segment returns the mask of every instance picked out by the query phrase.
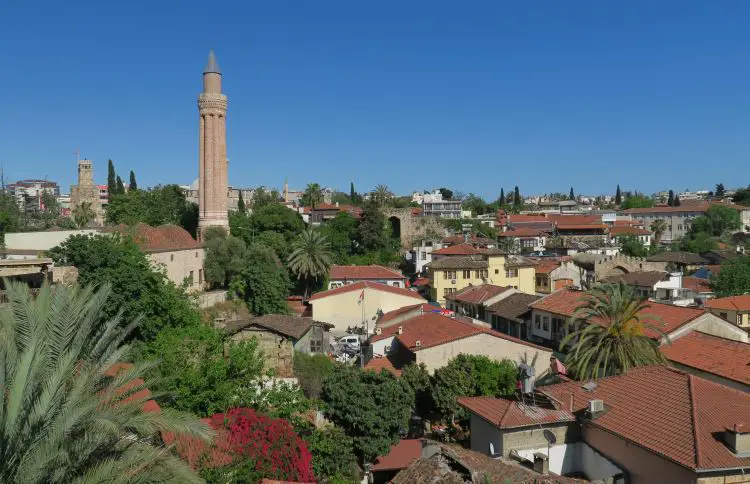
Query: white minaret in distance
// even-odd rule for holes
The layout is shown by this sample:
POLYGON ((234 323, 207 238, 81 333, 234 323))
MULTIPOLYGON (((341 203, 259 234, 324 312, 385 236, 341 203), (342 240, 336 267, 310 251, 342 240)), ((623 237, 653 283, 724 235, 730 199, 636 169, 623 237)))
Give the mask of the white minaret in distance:
POLYGON ((200 116, 199 149, 199 239, 208 227, 222 227, 229 233, 228 210, 228 162, 226 154, 226 123, 227 97, 221 92, 222 75, 214 54, 211 50, 203 75, 203 92, 197 97, 200 116))

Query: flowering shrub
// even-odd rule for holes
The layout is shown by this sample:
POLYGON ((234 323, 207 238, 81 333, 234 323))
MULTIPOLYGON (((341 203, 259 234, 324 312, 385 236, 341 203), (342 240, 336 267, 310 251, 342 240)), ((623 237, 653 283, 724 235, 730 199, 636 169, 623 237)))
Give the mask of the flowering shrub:
MULTIPOLYGON (((314 482, 314 475, 311 454, 305 442, 295 433, 293 428, 286 420, 273 418, 260 414, 249 408, 236 408, 223 413, 214 414, 207 420, 210 426, 217 431, 213 447, 204 450, 197 464, 205 478, 210 482, 226 482, 228 477, 232 482, 255 482, 265 478, 303 482, 314 482)), ((190 456, 184 456, 191 460, 196 463, 190 456)))

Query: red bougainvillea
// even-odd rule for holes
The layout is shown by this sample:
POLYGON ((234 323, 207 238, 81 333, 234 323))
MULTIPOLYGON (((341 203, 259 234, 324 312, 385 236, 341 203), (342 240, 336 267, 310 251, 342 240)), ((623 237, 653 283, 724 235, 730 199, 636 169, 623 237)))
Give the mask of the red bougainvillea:
POLYGON ((286 420, 274 418, 259 414, 248 408, 236 408, 223 413, 215 414, 205 421, 216 430, 214 445, 207 449, 198 450, 190 446, 177 446, 183 455, 195 466, 212 473, 226 467, 231 467, 233 474, 256 478, 269 478, 301 482, 314 482, 312 456, 305 443, 286 420), (191 447, 193 452, 185 452, 191 447))

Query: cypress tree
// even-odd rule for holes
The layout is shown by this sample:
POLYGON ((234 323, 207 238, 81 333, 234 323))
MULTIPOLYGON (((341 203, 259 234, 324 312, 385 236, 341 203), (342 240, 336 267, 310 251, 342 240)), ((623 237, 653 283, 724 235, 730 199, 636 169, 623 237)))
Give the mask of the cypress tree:
POLYGON ((354 183, 352 182, 350 182, 350 199, 353 205, 357 203, 357 193, 355 192, 354 183))
POLYGON ((670 206, 675 206, 675 198, 673 190, 669 190, 667 205, 670 206))
POLYGON ((502 187, 499 199, 500 203, 500 205, 505 205, 506 201, 505 197, 504 190, 502 187))
POLYGON ((619 184, 617 186, 615 200, 615 205, 619 205, 618 206, 622 203, 622 197, 621 190, 619 184))
POLYGON ((246 213, 246 208, 242 193, 242 191, 240 188, 239 193, 238 201, 237 205, 237 209, 239 213, 244 214, 246 213))
POLYGON ((573 187, 570 188, 569 199, 571 200, 575 200, 575 196, 574 192, 573 187))
POLYGON ((518 186, 515 186, 514 192, 513 205, 517 207, 521 206, 521 201, 520 192, 518 186))
POLYGON ((673 206, 677 207, 681 206, 681 202, 678 194, 674 199, 674 203, 673 206))
POLYGON ((124 185, 122 180, 119 174, 116 178, 116 189, 115 194, 124 194, 125 192, 124 185))
POLYGON ((129 190, 136 190, 138 189, 136 180, 135 175, 133 170, 130 171, 129 182, 129 190))
POLYGON ((116 173, 113 162, 110 158, 108 162, 108 166, 107 185, 109 195, 117 194, 117 190, 116 173))

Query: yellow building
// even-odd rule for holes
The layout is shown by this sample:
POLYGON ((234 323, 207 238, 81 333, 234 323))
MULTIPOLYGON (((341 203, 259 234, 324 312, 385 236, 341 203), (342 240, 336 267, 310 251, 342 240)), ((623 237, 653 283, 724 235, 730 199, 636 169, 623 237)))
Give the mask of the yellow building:
POLYGON ((430 280, 431 292, 431 299, 443 305, 445 301, 445 296, 456 292, 470 285, 490 284, 504 287, 509 286, 528 294, 535 294, 535 265, 527 259, 519 256, 509 255, 497 249, 486 249, 480 254, 465 256, 449 256, 435 260, 428 265, 428 276, 430 280))
POLYGON ((750 332, 750 294, 735 296, 714 299, 710 299, 705 302, 705 308, 714 314, 750 332))

